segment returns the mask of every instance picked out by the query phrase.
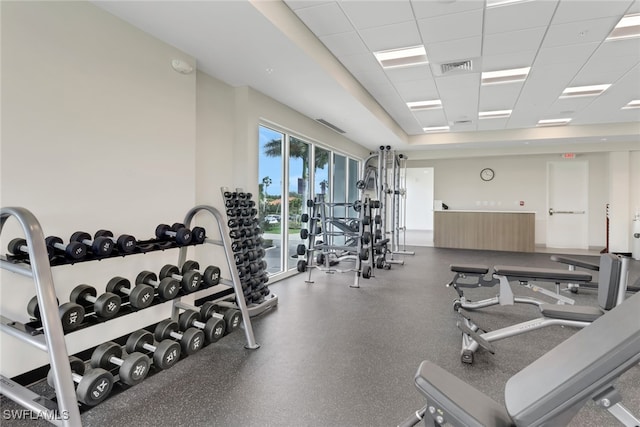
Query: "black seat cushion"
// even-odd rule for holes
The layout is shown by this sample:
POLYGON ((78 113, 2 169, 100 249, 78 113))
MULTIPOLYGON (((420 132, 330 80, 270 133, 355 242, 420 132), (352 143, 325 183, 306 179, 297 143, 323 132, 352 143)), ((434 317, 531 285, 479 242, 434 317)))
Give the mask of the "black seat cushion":
POLYGON ((476 264, 451 264, 450 267, 451 271, 458 273, 482 274, 482 275, 486 274, 490 270, 487 266, 476 264))
POLYGON ((590 282, 592 279, 592 275, 586 272, 557 269, 552 269, 528 267, 510 266, 499 265, 494 267, 494 273, 502 276, 506 276, 512 279, 525 281, 529 280, 534 281, 534 280, 567 283, 579 283, 590 282))
POLYGON ((548 304, 543 304, 539 307, 541 312, 545 317, 557 319, 581 321, 588 322, 592 322, 603 315, 604 311, 597 307, 581 306, 568 305, 548 304))

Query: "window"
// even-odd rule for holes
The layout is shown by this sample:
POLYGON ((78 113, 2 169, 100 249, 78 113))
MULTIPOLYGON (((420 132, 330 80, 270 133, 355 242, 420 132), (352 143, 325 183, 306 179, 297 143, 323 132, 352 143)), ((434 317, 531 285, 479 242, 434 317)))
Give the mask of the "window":
MULTIPOLYGON (((338 200, 342 202, 358 200, 358 192, 355 185, 358 178, 359 161, 321 147, 311 142, 265 126, 259 126, 259 173, 258 177, 259 197, 258 207, 260 224, 264 232, 264 245, 266 252, 267 271, 272 275, 296 269, 298 245, 309 243, 300 239, 300 230, 306 226, 301 221, 302 214, 311 213, 305 202, 317 195, 323 194, 326 201, 338 200)), ((343 217, 353 214, 342 206, 333 211, 333 215, 343 217)))

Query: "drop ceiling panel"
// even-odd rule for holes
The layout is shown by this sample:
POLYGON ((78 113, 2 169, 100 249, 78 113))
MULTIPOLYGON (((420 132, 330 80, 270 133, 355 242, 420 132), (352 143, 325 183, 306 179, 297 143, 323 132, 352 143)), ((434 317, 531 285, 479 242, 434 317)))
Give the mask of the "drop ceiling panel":
POLYGON ((509 32, 548 25, 556 8, 558 0, 547 0, 545 1, 530 1, 506 6, 489 8, 485 11, 484 26, 484 34, 491 34, 509 32))
POLYGON ((499 118, 497 119, 479 119, 477 122, 477 130, 485 131, 488 130, 498 130, 505 129, 510 118, 499 118))
POLYGON ((432 77, 431 69, 428 64, 424 64, 418 66, 387 69, 386 68, 385 72, 391 81, 395 83, 402 82, 423 80, 423 79, 432 77))
POLYGON ((523 82, 518 82, 514 83, 489 85, 481 85, 480 90, 480 95, 479 110, 482 111, 508 110, 513 108, 518 98, 523 87, 523 82))
POLYGON ((531 66, 536 56, 537 50, 530 50, 528 51, 516 52, 504 54, 492 55, 483 55, 482 60, 482 71, 492 71, 505 69, 520 68, 531 66))
POLYGON ((446 118, 443 109, 439 109, 435 110, 414 111, 413 114, 422 127, 439 126, 443 126, 447 125, 446 118))
POLYGON ((374 85, 389 82, 388 78, 382 69, 370 68, 372 69, 362 70, 358 71, 353 74, 365 88, 370 85, 374 85))
POLYGON ((593 42, 598 42, 606 38, 620 19, 614 17, 604 18, 558 24, 552 24, 549 29, 545 37, 543 47, 563 46, 593 42))
POLYGON ((489 55, 489 56, 533 50, 537 51, 546 31, 547 27, 537 27, 524 30, 487 35, 484 37, 483 50, 483 55, 489 55))
POLYGON ((355 27, 359 29, 388 25, 389 24, 407 21, 412 21, 414 18, 409 0, 400 0, 390 1, 381 0, 379 1, 343 1, 339 3, 355 27))
POLYGON ((481 56, 482 42, 482 37, 480 36, 428 44, 426 47, 428 60, 433 63, 442 63, 473 58, 477 58, 481 56))
POLYGON ((376 51, 392 49, 420 45, 422 42, 415 21, 410 21, 360 30, 360 34, 366 45, 371 51, 376 51))
POLYGON ((424 79, 422 80, 417 80, 395 83, 395 87, 402 99, 403 99, 407 102, 439 99, 439 95, 435 83, 433 79, 424 79))
POLYGON ((344 32, 352 31, 353 27, 341 9, 337 4, 332 2, 312 7, 304 8, 295 11, 298 16, 317 37, 344 32))
POLYGON ((473 10, 481 9, 485 6, 483 1, 435 1, 413 0, 411 2, 416 19, 429 18, 444 15, 453 14, 473 10))
POLYGON ((594 53, 600 44, 599 42, 592 43, 569 45, 545 48, 540 49, 535 60, 535 66, 544 66, 569 62, 584 62, 588 60, 590 56, 594 53))
POLYGON ((445 114, 449 122, 467 119, 475 120, 477 116, 477 110, 480 80, 480 73, 468 74, 436 78, 436 84, 443 103, 445 114))
POLYGON ((482 35, 482 23, 483 9, 478 9, 465 12, 425 19, 418 20, 418 24, 424 44, 428 44, 438 42, 472 37, 482 35))
POLYGON ((319 5, 333 2, 333 0, 329 1, 330 0, 284 0, 288 7, 294 10, 302 8, 311 7, 319 5))
POLYGON ((335 56, 339 57, 351 55, 368 53, 369 51, 356 31, 347 32, 319 37, 324 44, 335 56))
POLYGON ((341 56, 338 58, 343 65, 353 74, 361 72, 367 72, 380 67, 379 63, 371 53, 365 53, 359 54, 345 56, 341 56))
POLYGON ((588 1, 562 0, 559 5, 553 19, 552 24, 565 23, 575 21, 582 21, 591 19, 618 15, 624 13, 633 1, 631 0, 590 0, 588 1))

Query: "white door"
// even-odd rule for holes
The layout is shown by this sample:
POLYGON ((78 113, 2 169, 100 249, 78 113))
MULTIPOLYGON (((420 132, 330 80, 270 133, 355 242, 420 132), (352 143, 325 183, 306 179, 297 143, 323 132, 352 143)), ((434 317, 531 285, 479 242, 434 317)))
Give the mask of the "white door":
POLYGON ((433 230, 433 211, 434 189, 434 168, 430 167, 426 168, 406 168, 406 228, 409 230, 433 230))
POLYGON ((548 162, 547 169, 547 181, 548 185, 547 198, 547 247, 558 248, 573 248, 588 249, 588 163, 571 160, 556 162, 548 162))

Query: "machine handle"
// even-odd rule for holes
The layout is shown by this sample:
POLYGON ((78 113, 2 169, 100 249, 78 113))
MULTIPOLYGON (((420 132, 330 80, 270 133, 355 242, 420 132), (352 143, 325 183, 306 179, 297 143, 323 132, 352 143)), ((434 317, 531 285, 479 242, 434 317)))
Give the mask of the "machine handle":
POLYGON ((555 214, 584 214, 587 212, 585 211, 557 211, 552 208, 549 208, 549 215, 551 216, 555 214))

